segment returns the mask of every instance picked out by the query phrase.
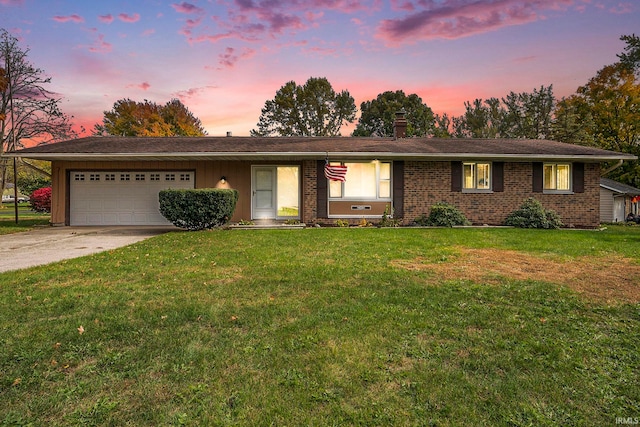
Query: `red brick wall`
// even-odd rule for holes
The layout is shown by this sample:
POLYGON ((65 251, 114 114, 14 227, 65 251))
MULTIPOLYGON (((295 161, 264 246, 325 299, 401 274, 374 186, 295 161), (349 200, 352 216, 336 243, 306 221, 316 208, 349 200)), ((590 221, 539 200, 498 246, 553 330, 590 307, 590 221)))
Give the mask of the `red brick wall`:
POLYGON ((303 208, 301 221, 307 224, 312 224, 316 222, 317 218, 317 162, 314 160, 306 160, 303 162, 302 171, 303 177, 302 182, 303 208))
POLYGON ((526 198, 533 197, 539 200, 545 208, 554 210, 559 214, 565 226, 584 227, 597 227, 599 223, 599 164, 585 163, 585 193, 565 194, 553 194, 533 193, 532 188, 532 163, 504 163, 504 192, 488 193, 473 193, 451 192, 451 162, 428 162, 406 161, 405 172, 404 224, 408 224, 421 214, 428 214, 431 205, 442 200, 458 207, 473 224, 501 225, 508 214, 519 207, 526 198))
MULTIPOLYGON (((404 190, 404 213, 403 224, 408 225, 421 214, 428 214, 432 205, 442 200, 457 206, 474 225, 501 225, 508 214, 515 210, 529 197, 533 197, 540 201, 545 208, 557 211, 566 227, 592 228, 599 226, 599 188, 600 168, 598 163, 585 163, 585 172, 584 193, 566 194, 555 194, 533 193, 532 188, 532 163, 504 163, 504 192, 486 193, 451 192, 451 161, 434 162, 406 161, 404 168, 405 175, 404 190)), ((316 223, 327 224, 335 224, 335 219, 317 218, 317 169, 315 161, 305 161, 303 165, 303 222, 310 224, 316 223)), ((358 223, 357 219, 349 222, 358 223)))

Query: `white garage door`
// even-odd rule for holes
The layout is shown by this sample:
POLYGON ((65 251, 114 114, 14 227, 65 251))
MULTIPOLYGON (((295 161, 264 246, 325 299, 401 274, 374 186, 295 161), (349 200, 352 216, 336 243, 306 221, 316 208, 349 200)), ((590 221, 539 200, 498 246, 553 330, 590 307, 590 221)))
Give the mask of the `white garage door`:
POLYGON ((168 225, 169 223, 159 212, 158 192, 164 189, 187 189, 194 188, 194 173, 181 171, 157 172, 134 171, 114 172, 75 171, 70 174, 70 225, 168 225))

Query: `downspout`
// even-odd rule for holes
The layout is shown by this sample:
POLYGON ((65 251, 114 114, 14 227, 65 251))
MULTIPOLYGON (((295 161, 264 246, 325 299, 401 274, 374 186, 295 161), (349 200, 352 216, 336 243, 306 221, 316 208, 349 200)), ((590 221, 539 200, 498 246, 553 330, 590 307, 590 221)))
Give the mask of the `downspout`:
POLYGON ((604 171, 601 174, 603 177, 614 170, 621 166, 623 163, 623 159, 619 159, 617 163, 604 171))

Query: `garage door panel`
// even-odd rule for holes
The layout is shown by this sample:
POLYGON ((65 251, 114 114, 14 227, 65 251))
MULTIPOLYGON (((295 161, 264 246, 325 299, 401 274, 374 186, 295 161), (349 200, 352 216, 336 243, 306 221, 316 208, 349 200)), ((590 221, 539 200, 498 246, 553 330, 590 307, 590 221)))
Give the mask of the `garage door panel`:
POLYGON ((110 172, 80 171, 71 173, 70 190, 70 225, 169 225, 168 221, 159 213, 158 191, 169 188, 180 189, 193 188, 194 172, 138 172, 134 171, 122 172, 110 172))

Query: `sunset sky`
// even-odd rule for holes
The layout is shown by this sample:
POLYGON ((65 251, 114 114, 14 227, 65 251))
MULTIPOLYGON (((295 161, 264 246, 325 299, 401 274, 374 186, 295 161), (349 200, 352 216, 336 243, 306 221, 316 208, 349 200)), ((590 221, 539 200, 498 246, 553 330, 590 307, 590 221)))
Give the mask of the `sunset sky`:
MULTIPOLYGON (((624 45, 618 38, 624 34, 640 33, 640 0, 195 0, 179 2, 152 0, 122 1, 0 0, 0 27, 12 33, 29 52, 29 60, 53 79, 49 88, 63 98, 62 110, 73 117, 73 123, 90 131, 117 99, 150 100, 161 104, 178 97, 201 121, 209 134, 243 136, 255 127, 265 101, 274 97, 276 91, 290 79, 302 84, 310 77, 326 77, 337 91, 348 89, 358 105, 389 89, 418 94, 436 113, 462 114, 464 100, 504 96, 552 84, 557 98, 571 94, 604 66, 615 62, 624 45)), ((343 128, 342 135, 348 135, 356 124, 343 128)))

